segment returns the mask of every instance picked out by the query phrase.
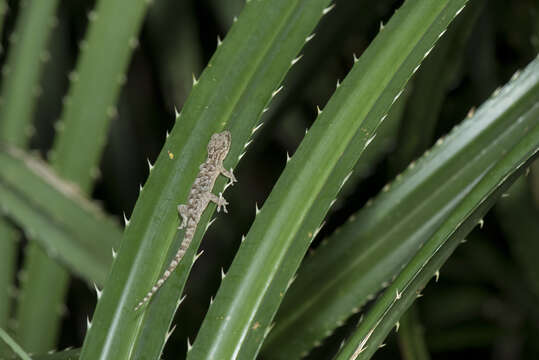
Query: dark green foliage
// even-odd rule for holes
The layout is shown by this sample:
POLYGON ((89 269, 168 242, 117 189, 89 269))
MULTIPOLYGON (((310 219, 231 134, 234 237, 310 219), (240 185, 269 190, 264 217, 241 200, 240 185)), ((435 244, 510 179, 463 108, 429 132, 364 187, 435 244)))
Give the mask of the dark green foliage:
MULTIPOLYGON (((539 268, 535 260, 538 247, 539 169, 532 161, 539 147, 539 6, 536 1, 425 0, 225 0, 9 1, 0 0, 0 330, 0 359, 15 359, 27 352, 37 359, 296 359, 403 358, 539 358, 539 268), (215 213, 213 204, 203 214, 191 247, 175 272, 149 304, 136 313, 133 308, 161 274, 183 239, 175 206, 185 200, 205 154, 209 136, 224 129, 232 132, 232 147, 224 167, 233 167, 239 182, 225 192, 229 214, 215 213), (391 330, 402 316, 399 342, 391 330), (118 223, 127 220, 123 235, 118 223), (48 350, 73 348, 48 354, 48 350), (218 220, 208 229, 212 216, 218 220)), ((225 179, 218 179, 213 192, 223 191, 225 179)))

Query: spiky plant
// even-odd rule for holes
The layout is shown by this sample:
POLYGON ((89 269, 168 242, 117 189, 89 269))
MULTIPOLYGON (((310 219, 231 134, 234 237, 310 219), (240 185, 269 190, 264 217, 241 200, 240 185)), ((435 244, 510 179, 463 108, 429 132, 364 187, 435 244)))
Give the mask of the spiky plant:
MULTIPOLYGON (((514 21, 522 32, 509 34, 518 57, 503 66, 502 80, 495 79, 496 58, 479 44, 499 44, 487 36, 504 27, 482 28, 479 19, 516 13, 518 6, 464 0, 381 2, 377 5, 350 0, 269 0, 186 2, 134 0, 98 1, 94 7, 33 0, 12 4, 6 23, 9 42, 2 72, 0 114, 0 199, 3 218, 0 223, 0 356, 45 359, 158 359, 164 355, 192 359, 367 359, 374 355, 394 357, 396 346, 377 352, 395 326, 403 358, 422 358, 475 348, 509 351, 502 335, 518 326, 519 352, 533 358, 539 317, 533 304, 539 294, 537 265, 530 253, 538 233, 537 202, 527 194, 538 189, 532 164, 539 149, 539 69, 536 4, 526 4, 529 18, 514 21), (184 239, 176 208, 187 199, 213 133, 231 132, 232 143, 223 167, 234 168, 239 181, 227 194, 230 213, 211 228, 215 205, 211 203, 200 218, 193 241, 176 270, 148 304, 135 312, 135 306, 160 277, 184 239), (221 26, 224 30, 201 72, 208 30, 221 26), (465 321, 478 321, 478 309, 489 310, 500 323, 471 327, 465 321), (496 234, 502 228, 514 255, 508 260, 502 252, 505 238, 496 234), (70 50, 70 28, 80 31, 77 50, 70 50), (335 70, 344 52, 353 63, 344 70, 335 70), (460 254, 452 255, 465 238, 473 239, 460 254), (449 256, 448 283, 439 277, 449 256), (438 284, 418 301, 431 278, 438 284), (498 200, 496 218, 483 218, 498 200), (422 322, 438 337, 424 337, 422 322), (281 141, 278 151, 270 150, 272 138, 281 141), (502 323, 510 311, 519 322, 502 323), (43 160, 28 150, 36 147, 45 155, 43 160), (148 176, 139 167, 147 155, 148 176), (108 213, 124 219, 124 229, 108 213), (17 264, 17 250, 22 249, 23 263, 17 264), (57 74, 68 74, 62 88, 57 74), (76 349, 46 353, 69 345, 76 349), (98 295, 96 302, 87 299, 91 291, 98 295), (85 328, 70 337, 70 328, 85 328), (87 10, 87 24, 78 17, 87 10)), ((225 179, 219 177, 212 192, 224 192, 225 179)), ((6 4, 0 0, 0 19, 6 4)))

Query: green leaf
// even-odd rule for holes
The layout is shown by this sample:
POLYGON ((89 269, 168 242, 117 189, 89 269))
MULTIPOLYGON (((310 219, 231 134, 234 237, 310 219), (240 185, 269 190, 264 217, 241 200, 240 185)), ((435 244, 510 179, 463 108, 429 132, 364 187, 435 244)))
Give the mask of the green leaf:
POLYGON ((466 235, 473 229, 501 195, 524 170, 539 152, 539 124, 537 120, 539 113, 539 58, 532 62, 519 78, 495 94, 494 98, 485 104, 482 112, 484 116, 488 116, 490 111, 505 109, 499 116, 511 118, 514 122, 505 131, 514 132, 513 136, 520 141, 515 146, 503 147, 502 157, 485 174, 481 179, 450 213, 434 234, 418 251, 370 310, 356 331, 337 355, 336 359, 367 359, 371 357, 394 325, 414 300, 434 274, 443 264, 466 235), (529 123, 523 130, 518 128, 520 123, 529 123))
MULTIPOLYGON (((21 7, 15 30, 11 35, 12 41, 8 53, 8 57, 3 69, 4 76, 2 80, 0 111, 0 141, 9 143, 20 147, 25 146, 34 129, 31 123, 33 112, 40 89, 39 81, 43 63, 48 60, 49 54, 46 49, 48 39, 56 21, 54 16, 58 0, 51 0, 47 1, 37 1, 21 2, 21 7)), ((0 3, 0 14, 2 14, 2 7, 0 3)))
POLYGON ((4 342, 12 349, 14 353, 18 355, 21 359, 26 360, 31 360, 30 356, 6 333, 1 327, 0 329, 0 339, 4 342))
MULTIPOLYGON (((126 80, 126 70, 131 53, 138 43, 137 35, 149 2, 145 0, 125 1, 115 1, 99 0, 95 9, 88 14, 89 24, 86 37, 80 43, 80 52, 76 68, 69 76, 71 83, 60 119, 56 124, 57 135, 49 157, 53 167, 60 176, 77 184, 85 194, 90 191, 92 182, 98 174, 98 162, 104 147, 110 121, 116 114, 115 106, 120 88, 126 80)), ((26 257, 24 267, 32 270, 27 272, 28 281, 22 289, 26 301, 22 301, 18 309, 20 327, 25 329, 23 335, 33 339, 42 339, 39 335, 45 330, 34 324, 46 324, 50 333, 59 327, 59 311, 63 306, 69 278, 67 272, 62 269, 38 248, 31 248, 27 251, 30 256, 26 257), (35 307, 33 296, 49 283, 49 291, 40 293, 41 307, 35 307), (35 311, 34 318, 30 319, 23 315, 35 311), (22 324, 26 318, 32 322, 22 324), (43 278, 43 274, 48 274, 47 278, 43 278)), ((35 346, 28 346, 32 351, 49 350, 54 344, 41 342, 35 346)), ((103 269, 106 273, 108 267, 103 269)))
POLYGON ((369 201, 365 207, 355 215, 316 250, 314 254, 305 260, 278 313, 275 326, 264 346, 264 355, 271 358, 292 358, 310 350, 314 345, 328 335, 349 316, 357 311, 379 291, 388 285, 391 280, 410 259, 421 244, 429 238, 459 202, 484 175, 485 171, 501 158, 505 150, 515 145, 521 132, 534 124, 535 119, 528 117, 526 121, 515 121, 536 102, 538 97, 536 79, 527 74, 534 74, 533 63, 525 74, 510 84, 495 98, 485 103, 475 115, 458 126, 445 138, 439 139, 436 145, 419 160, 410 164, 407 170, 384 188, 374 201, 369 201))
MULTIPOLYGON (((229 168, 235 165, 243 154, 250 138, 259 128, 258 121, 269 101, 278 94, 280 83, 323 12, 329 0, 303 1, 249 1, 210 61, 202 75, 196 82, 188 99, 154 166, 137 202, 129 225, 126 229, 120 250, 94 315, 91 328, 84 341, 81 359, 108 358, 127 358, 131 353, 141 357, 156 358, 160 354, 188 272, 201 239, 215 206, 210 205, 198 224, 198 230, 188 252, 179 267, 147 306, 135 313, 134 308, 160 277, 170 258, 177 250, 183 238, 183 231, 177 231, 178 222, 177 205, 185 202, 190 188, 206 155, 206 148, 211 135, 227 128, 232 132, 232 145, 224 166, 229 168)), ((225 179, 218 179, 214 189, 215 194, 224 188, 225 179)))
MULTIPOLYGON (((43 63, 51 56, 47 50, 48 39, 57 20, 54 16, 58 1, 53 0, 49 1, 42 1, 20 2, 20 12, 14 32, 10 36, 11 42, 6 63, 3 69, 4 78, 2 82, 0 112, 0 142, 10 144, 21 147, 25 147, 34 131, 32 121, 34 108, 41 89, 39 82, 43 63)), ((14 266, 13 256, 15 249, 13 242, 4 245, 13 247, 0 254, 0 263, 14 266)), ((26 342, 24 336, 17 337, 28 350, 39 350, 42 349, 26 342)), ((54 336, 56 327, 51 324, 46 334, 54 336)), ((3 0, 0 5, 0 18, 3 18, 5 8, 3 0)), ((49 349, 53 343, 43 344, 43 350, 49 349)), ((7 275, 14 273, 14 268, 7 271, 7 275)), ((1 222, 0 227, 7 227, 6 223, 1 222)), ((11 231, 3 228, 2 232, 11 231)), ((32 321, 38 321, 35 317, 32 321)), ((7 288, 11 288, 11 283, 7 288)))
POLYGON ((461 9, 465 1, 424 2, 411 0, 406 2, 396 13, 361 57, 325 107, 290 161, 257 216, 210 308, 188 357, 194 359, 216 358, 251 358, 255 357, 290 281, 325 215, 360 155, 376 134, 376 130, 394 101, 399 97, 406 82, 453 18, 461 9))
POLYGON ((2 202, 2 211, 20 225, 30 239, 39 243, 50 257, 68 266, 71 271, 84 278, 89 284, 93 282, 103 285, 112 263, 111 248, 118 246, 122 231, 116 222, 109 218, 94 204, 83 197, 76 186, 61 179, 46 165, 38 160, 13 149, 0 148, 0 166, 3 170, 0 174, 0 191, 2 202))
POLYGON ((111 119, 117 116, 116 103, 119 92, 126 79, 126 72, 132 52, 138 45, 137 35, 149 3, 147 0, 123 1, 112 1, 100 0, 88 15, 89 25, 86 36, 79 45, 81 50, 76 68, 69 76, 71 86, 65 100, 61 117, 56 125, 57 136, 49 159, 62 176, 78 184, 84 191, 88 191, 97 173, 97 166, 104 147, 111 119))

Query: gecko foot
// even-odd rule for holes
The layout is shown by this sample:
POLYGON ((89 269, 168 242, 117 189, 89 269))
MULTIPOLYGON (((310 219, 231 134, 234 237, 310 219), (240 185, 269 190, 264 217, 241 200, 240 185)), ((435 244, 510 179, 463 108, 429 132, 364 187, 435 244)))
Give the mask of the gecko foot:
POLYGON ((223 198, 222 193, 219 193, 219 197, 217 201, 217 212, 220 212, 221 207, 222 207, 224 212, 227 213, 226 205, 228 205, 228 202, 223 198))
POLYGON ((237 182, 237 180, 234 175, 233 173, 233 169, 232 168, 229 170, 224 169, 224 167, 221 167, 220 172, 221 174, 229 179, 231 179, 230 180, 229 184, 231 185, 235 182, 237 182))

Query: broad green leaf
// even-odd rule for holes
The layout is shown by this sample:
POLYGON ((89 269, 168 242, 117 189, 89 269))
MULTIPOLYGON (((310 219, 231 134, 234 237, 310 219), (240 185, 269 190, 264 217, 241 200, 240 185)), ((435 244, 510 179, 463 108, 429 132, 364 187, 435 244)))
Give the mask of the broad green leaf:
MULTIPOLYGON (((94 204, 87 200, 76 186, 61 179, 45 164, 34 158, 12 148, 10 149, 3 147, 0 152, 0 165, 3 170, 0 175, 1 210, 23 229, 29 238, 40 244, 51 258, 65 265, 74 273, 82 277, 89 283, 103 284, 112 264, 111 248, 118 246, 122 231, 116 222, 109 218, 94 204)), ((45 293, 48 281, 44 281, 45 293)))

